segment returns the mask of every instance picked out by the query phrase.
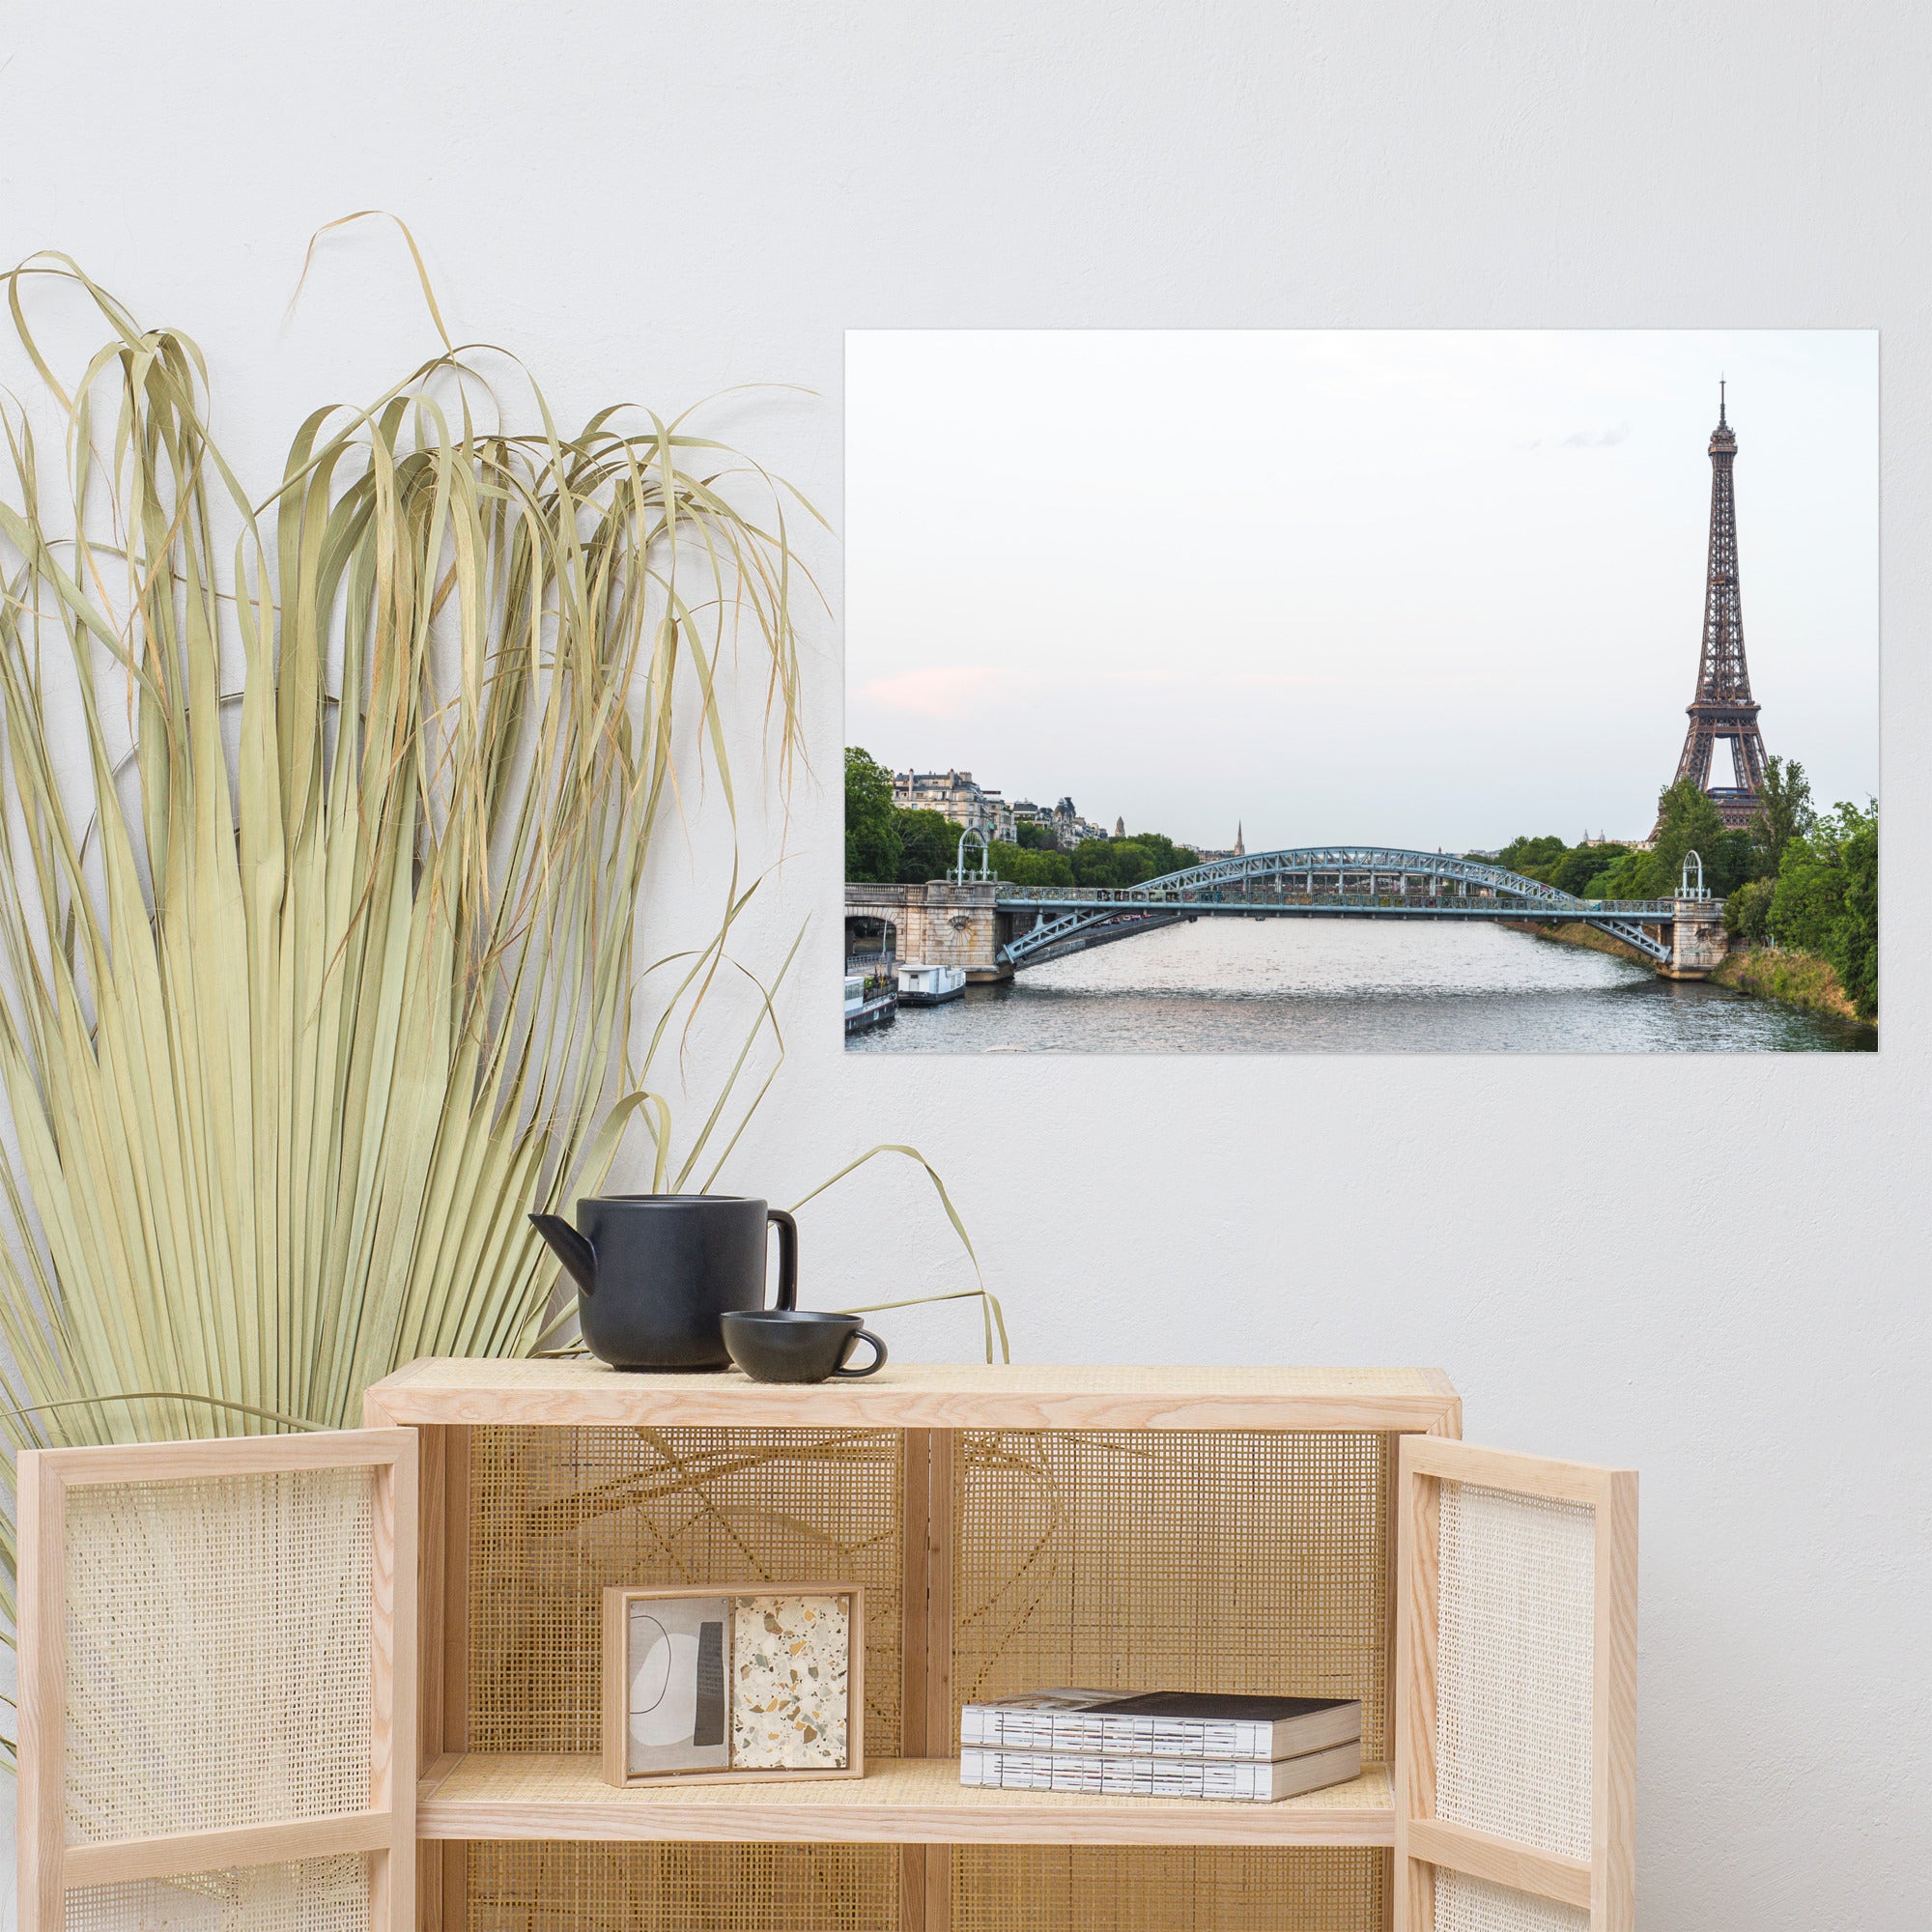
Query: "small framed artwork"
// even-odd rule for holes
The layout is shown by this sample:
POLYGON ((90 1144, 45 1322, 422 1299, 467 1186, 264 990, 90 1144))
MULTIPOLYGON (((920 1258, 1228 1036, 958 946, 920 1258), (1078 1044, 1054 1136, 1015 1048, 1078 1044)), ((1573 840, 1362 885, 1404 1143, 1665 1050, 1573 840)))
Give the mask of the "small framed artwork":
POLYGON ((846 1583, 809 1583, 772 1587, 608 1587, 604 1593, 602 1729, 604 1776, 613 1785, 717 1778, 752 1781, 863 1776, 863 1590, 846 1583))

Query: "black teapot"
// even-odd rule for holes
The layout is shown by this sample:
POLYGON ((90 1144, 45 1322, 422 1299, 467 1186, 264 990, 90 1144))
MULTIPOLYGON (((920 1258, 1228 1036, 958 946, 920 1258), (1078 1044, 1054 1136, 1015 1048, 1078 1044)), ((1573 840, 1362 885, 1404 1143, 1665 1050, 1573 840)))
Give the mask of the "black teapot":
POLYGON ((596 1357, 620 1370, 720 1371, 730 1365, 720 1321, 726 1312, 757 1310, 765 1305, 768 1227, 776 1225, 780 1237, 779 1310, 797 1306, 797 1234, 792 1215, 755 1199, 709 1195, 624 1195, 580 1199, 574 1228, 557 1214, 532 1213, 528 1218, 578 1284, 580 1323, 585 1346, 596 1357))

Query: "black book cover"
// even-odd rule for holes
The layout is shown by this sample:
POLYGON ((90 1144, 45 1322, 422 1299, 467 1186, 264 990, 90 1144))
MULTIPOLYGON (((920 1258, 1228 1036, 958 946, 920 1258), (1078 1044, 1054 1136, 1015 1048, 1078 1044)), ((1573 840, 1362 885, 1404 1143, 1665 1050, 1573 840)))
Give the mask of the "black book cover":
POLYGON ((1204 1721, 1247 1721, 1274 1723, 1335 1709, 1352 1700, 1333 1698, 1273 1697, 1261 1695, 1178 1692, 1150 1692, 1109 1700, 1092 1707, 1099 1717, 1135 1716, 1204 1721))

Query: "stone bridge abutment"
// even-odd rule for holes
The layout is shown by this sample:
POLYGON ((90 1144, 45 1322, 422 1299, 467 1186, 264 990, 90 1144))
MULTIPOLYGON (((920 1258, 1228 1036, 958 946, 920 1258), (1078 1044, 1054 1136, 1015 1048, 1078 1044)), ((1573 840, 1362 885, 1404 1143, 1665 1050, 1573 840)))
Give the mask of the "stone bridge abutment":
POLYGON ((896 930, 896 956, 901 960, 964 968, 970 981, 990 981, 1011 978, 1013 968, 1000 959, 998 951, 1011 935, 1013 917, 996 903, 996 882, 930 882, 904 885, 846 884, 846 919, 875 919, 891 923, 896 930))

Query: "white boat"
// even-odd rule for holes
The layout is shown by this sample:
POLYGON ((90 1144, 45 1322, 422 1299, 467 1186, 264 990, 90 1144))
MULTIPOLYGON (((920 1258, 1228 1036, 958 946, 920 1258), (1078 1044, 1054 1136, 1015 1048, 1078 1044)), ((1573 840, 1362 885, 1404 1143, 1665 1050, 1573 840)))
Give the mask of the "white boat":
POLYGON ((891 1022, 895 1017, 898 998, 895 990, 878 978, 862 972, 846 975, 844 981, 845 1031, 848 1035, 891 1022))
POLYGON ((899 1004, 907 1006, 934 1006, 962 997, 967 983, 966 970, 956 966, 905 962, 897 966, 897 989, 899 1004))

